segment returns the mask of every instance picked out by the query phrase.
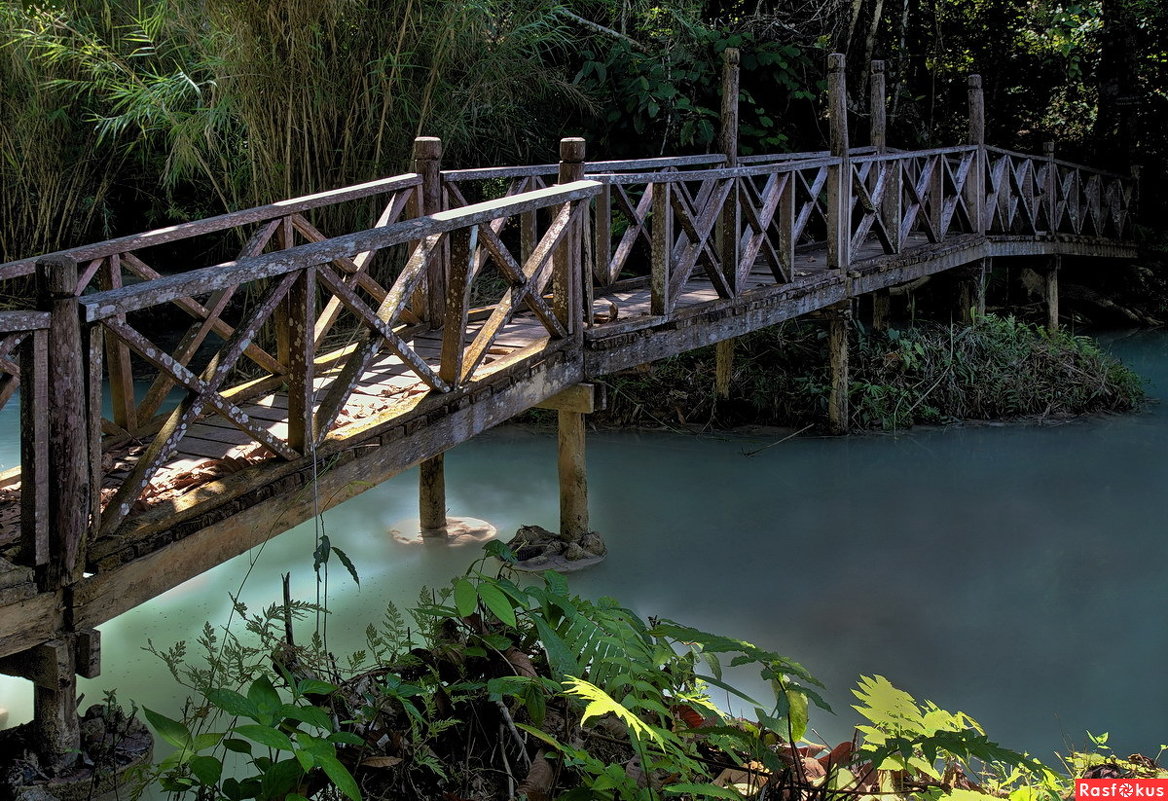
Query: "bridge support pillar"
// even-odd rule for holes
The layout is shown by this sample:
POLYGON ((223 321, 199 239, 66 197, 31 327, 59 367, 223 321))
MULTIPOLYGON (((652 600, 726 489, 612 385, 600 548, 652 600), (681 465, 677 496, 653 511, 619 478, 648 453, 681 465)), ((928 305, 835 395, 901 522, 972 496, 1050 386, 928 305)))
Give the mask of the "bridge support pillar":
POLYGON ((831 381, 828 409, 828 424, 830 432, 834 434, 844 434, 848 431, 850 414, 848 396, 849 375, 847 329, 852 317, 850 305, 850 301, 845 301, 828 309, 828 340, 831 381))
POLYGON ((1053 333, 1059 329, 1059 307, 1058 284, 1058 274, 1061 264, 1061 256, 1051 256, 1044 272, 1044 297, 1047 308, 1047 330, 1053 333))
POLYGON ((881 289, 871 293, 872 305, 872 327, 875 331, 884 332, 888 330, 891 313, 891 293, 886 289, 881 289))
POLYGON ((975 318, 985 314, 986 302, 986 287, 987 277, 991 260, 987 258, 972 266, 966 275, 960 279, 959 288, 959 305, 958 316, 961 322, 968 324, 973 322, 975 318))
POLYGON ((586 439, 585 414, 604 408, 606 399, 603 386, 584 383, 570 387, 536 406, 557 411, 557 454, 560 509, 560 531, 555 533, 538 526, 523 526, 509 544, 519 560, 516 567, 521 570, 538 570, 553 569, 563 571, 577 570, 600 561, 608 551, 600 535, 590 530, 585 449, 586 439))
POLYGON ((444 455, 440 454, 420 463, 419 496, 420 525, 422 536, 441 536, 446 534, 446 498, 444 464, 444 455))

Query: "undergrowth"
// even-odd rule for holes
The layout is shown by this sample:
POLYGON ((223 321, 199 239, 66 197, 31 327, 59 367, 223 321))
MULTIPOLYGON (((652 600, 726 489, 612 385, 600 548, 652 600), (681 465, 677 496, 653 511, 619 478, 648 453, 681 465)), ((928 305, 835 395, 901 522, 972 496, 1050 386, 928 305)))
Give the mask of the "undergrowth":
MULTIPOLYGON (((1145 399, 1141 377, 1100 349, 1094 340, 1062 331, 1052 332, 1016 319, 988 314, 965 326, 921 322, 880 333, 856 322, 849 332, 849 390, 850 426, 854 429, 902 429, 917 424, 936 424, 967 420, 1041 418, 1135 410, 1145 399)), ((627 426, 730 426, 746 424, 797 426, 822 425, 826 419, 830 381, 825 328, 811 323, 790 322, 737 339, 729 399, 717 399, 714 394, 715 354, 711 346, 609 378, 609 408, 595 417, 597 424, 627 426)))
POLYGON ((860 677, 854 708, 865 720, 851 740, 832 746, 808 740, 810 708, 823 707, 818 682, 801 664, 743 641, 666 620, 643 619, 611 597, 592 601, 570 593, 564 577, 550 571, 531 582, 511 573, 514 555, 497 541, 484 548, 503 565, 491 576, 485 558, 441 590, 425 590, 409 618, 390 605, 381 622, 366 629, 367 648, 338 660, 316 636, 303 646, 292 644, 293 620, 313 614, 313 605, 288 601, 257 612, 235 607, 247 634, 219 636, 210 625, 190 654, 183 643, 155 652, 194 695, 181 721, 145 709, 156 734, 175 749, 152 772, 164 790, 184 799, 304 801, 308 798, 486 801, 490 799, 644 801, 701 799, 810 801, 904 799, 979 801, 992 797, 1021 801, 1056 801, 1067 796, 1074 775, 1168 776, 1156 763, 1160 755, 1118 760, 1107 751, 1106 735, 1094 738, 1095 754, 1072 753, 1060 771, 994 742, 971 716, 919 700, 880 676, 860 677), (723 665, 753 667, 772 692, 765 703, 736 690, 723 673, 723 665), (712 691, 734 698, 741 717, 711 703, 712 691), (207 667, 190 664, 195 655, 206 657, 207 667))

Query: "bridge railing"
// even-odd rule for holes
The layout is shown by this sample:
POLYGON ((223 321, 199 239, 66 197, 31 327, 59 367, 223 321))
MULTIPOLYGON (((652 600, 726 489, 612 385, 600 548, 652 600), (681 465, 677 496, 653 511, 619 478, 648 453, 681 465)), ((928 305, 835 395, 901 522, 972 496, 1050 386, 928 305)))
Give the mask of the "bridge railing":
MULTIPOLYGON (((198 421, 210 413, 230 423, 238 433, 228 441, 246 446, 238 464, 218 466, 230 472, 267 459, 297 460, 325 444, 334 428, 366 424, 391 406, 418 402, 413 384, 441 394, 456 391, 494 360, 495 341, 520 308, 530 309, 546 332, 544 342, 567 337, 575 326, 561 295, 580 282, 566 274, 580 265, 567 238, 600 186, 594 182, 576 182, 312 242, 77 297, 89 346, 87 367, 89 394, 95 398, 110 367, 103 354, 122 348, 151 369, 155 381, 181 388, 181 398, 143 436, 144 448, 112 453, 120 480, 103 497, 98 536, 113 533, 131 513, 177 479, 162 472, 198 421), (207 344, 194 360, 184 341, 169 345, 134 321, 148 319, 147 311, 179 301, 212 297, 239 289, 238 321, 217 346, 207 344), (551 221, 526 259, 516 257, 491 224, 547 209, 551 221), (485 248, 507 283, 487 313, 472 321, 472 289, 477 248, 485 248), (399 360, 409 380, 381 389, 388 397, 363 397, 350 409, 357 386, 391 354, 399 360), (396 250, 400 259, 391 284, 372 286, 356 279, 372 255, 396 250), (413 310, 433 308, 427 279, 433 262, 449 258, 440 318, 431 322, 413 310), (241 370, 248 348, 256 341, 276 342, 279 370, 241 370), (280 387, 288 409, 246 412, 244 403, 280 387), (344 335, 324 346, 319 333, 327 325, 344 335), (424 335, 446 322, 440 339, 432 342, 424 335), (481 323, 467 342, 468 322, 481 323)), ((90 438, 111 427, 91 402, 90 438)), ((103 477, 95 472, 92 484, 100 487, 103 477)), ((540 346, 523 355, 538 356, 540 346)))
POLYGON ((1033 235, 1040 234, 1066 234, 1122 239, 1129 235, 1134 186, 1132 177, 1055 159, 1052 146, 1043 157, 994 147, 986 147, 984 212, 989 233, 1033 235))

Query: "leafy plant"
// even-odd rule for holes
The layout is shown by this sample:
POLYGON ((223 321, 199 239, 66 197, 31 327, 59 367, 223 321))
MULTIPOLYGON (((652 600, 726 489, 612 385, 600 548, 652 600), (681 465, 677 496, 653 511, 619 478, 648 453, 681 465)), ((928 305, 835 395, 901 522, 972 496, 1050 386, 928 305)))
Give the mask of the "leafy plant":
POLYGON ((352 775, 337 758, 337 745, 363 745, 363 739, 340 729, 332 717, 312 701, 311 696, 331 694, 337 687, 314 679, 292 683, 291 703, 284 701, 268 679, 262 675, 252 682, 245 695, 226 688, 212 688, 207 694, 207 703, 233 720, 224 731, 195 734, 183 723, 146 708, 145 715, 160 737, 176 749, 158 765, 160 786, 169 792, 208 794, 231 801, 287 799, 297 801, 312 793, 307 786, 318 769, 350 801, 360 801, 361 793, 352 775), (241 754, 252 774, 241 780, 224 773, 226 752, 241 754))

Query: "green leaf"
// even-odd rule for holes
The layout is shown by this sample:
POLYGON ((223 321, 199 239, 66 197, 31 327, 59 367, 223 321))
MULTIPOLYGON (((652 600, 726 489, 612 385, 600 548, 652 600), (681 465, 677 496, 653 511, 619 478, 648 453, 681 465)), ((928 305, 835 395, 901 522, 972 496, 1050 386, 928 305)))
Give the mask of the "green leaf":
POLYGON ((561 750, 564 746, 553 737, 540 729, 532 725, 516 722, 516 727, 524 731, 554 748, 561 750))
POLYGON ((454 583, 454 596, 456 609, 461 617, 468 617, 473 614, 477 610, 478 598, 478 594, 473 584, 468 580, 464 578, 459 578, 454 583))
POLYGON ((297 695, 302 696, 311 694, 322 695, 328 695, 336 691, 336 686, 330 683, 314 679, 305 679, 298 683, 296 690, 297 695))
POLYGON ((173 746, 184 751, 190 749, 192 744, 191 734, 186 725, 147 708, 143 706, 143 711, 149 722, 162 739, 173 746))
POLYGON ((252 744, 248 741, 236 738, 228 738, 223 740, 223 744, 226 749, 235 752, 250 755, 252 752, 252 744))
POLYGON ((313 554, 314 560, 314 571, 319 575, 320 569, 323 565, 327 564, 331 550, 331 543, 327 535, 321 535, 313 554))
POLYGON ((513 628, 517 625, 515 613, 510 601, 504 593, 495 584, 483 583, 478 586, 478 595, 490 611, 503 623, 513 628))
POLYGON ((337 788, 352 801, 361 801, 360 790, 355 780, 346 768, 334 757, 318 756, 317 760, 319 765, 337 788))
POLYGON ((247 699, 255 706, 257 713, 256 722, 270 725, 276 723, 276 716, 282 704, 280 697, 267 677, 262 675, 253 681, 247 692, 247 699))
POLYGON ((283 733, 272 727, 260 725, 245 725, 236 727, 234 732, 263 746, 285 751, 292 751, 293 747, 289 738, 283 733))
POLYGON ((512 640, 508 637, 498 634, 488 634, 482 638, 484 642, 492 648, 500 651, 504 651, 512 646, 512 640))
POLYGON ((219 744, 224 737, 224 733, 206 733, 194 735, 192 749, 197 752, 205 750, 213 747, 219 744))
POLYGON ((189 765, 192 773, 204 786, 214 786, 219 782, 222 772, 222 764, 219 760, 209 756, 196 756, 191 759, 189 765))
POLYGON ((350 575, 358 586, 360 585, 360 579, 354 564, 345 552, 341 549, 335 546, 331 549, 337 556, 350 575))
POLYGON ((278 715, 283 718, 299 721, 331 732, 334 727, 332 719, 322 708, 309 706, 300 707, 284 704, 279 708, 278 715))
POLYGON ((552 593, 559 596, 567 596, 569 590, 567 579, 561 574, 551 570, 543 571, 543 576, 547 590, 552 593))
POLYGON ((246 717, 260 723, 260 714, 255 703, 237 692, 227 689, 217 688, 210 690, 207 694, 207 700, 228 714, 237 717, 246 717))
POLYGON ((350 732, 342 732, 333 733, 327 737, 327 741, 333 743, 337 743, 356 746, 361 746, 365 745, 365 740, 360 736, 350 732))

